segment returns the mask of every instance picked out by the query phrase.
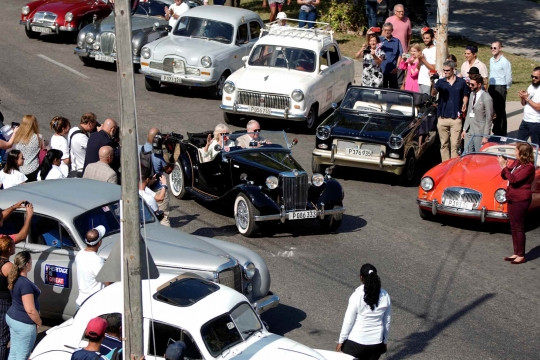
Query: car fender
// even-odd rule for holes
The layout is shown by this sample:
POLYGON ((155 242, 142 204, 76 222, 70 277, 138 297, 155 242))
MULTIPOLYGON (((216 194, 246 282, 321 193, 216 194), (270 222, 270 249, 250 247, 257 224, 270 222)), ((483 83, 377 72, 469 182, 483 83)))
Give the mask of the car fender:
POLYGON ((191 161, 189 157, 186 152, 182 152, 179 157, 179 158, 175 160, 178 161, 182 167, 183 171, 184 169, 184 173, 185 179, 184 184, 189 184, 190 187, 193 182, 193 171, 191 161))
POLYGON ((242 184, 236 187, 238 191, 244 193, 251 201, 254 207, 258 209, 261 215, 279 214, 280 210, 277 204, 257 186, 246 184, 242 184))
POLYGON ((326 207, 335 205, 342 202, 344 197, 344 193, 343 189, 341 185, 338 181, 333 179, 330 179, 325 182, 324 187, 316 200, 315 204, 319 207, 322 202, 326 207))
POLYGON ((167 35, 168 33, 166 30, 157 28, 156 30, 150 29, 146 29, 145 31, 141 31, 134 34, 132 40, 133 50, 137 49, 137 54, 139 54, 143 46, 151 42, 159 39, 167 35))

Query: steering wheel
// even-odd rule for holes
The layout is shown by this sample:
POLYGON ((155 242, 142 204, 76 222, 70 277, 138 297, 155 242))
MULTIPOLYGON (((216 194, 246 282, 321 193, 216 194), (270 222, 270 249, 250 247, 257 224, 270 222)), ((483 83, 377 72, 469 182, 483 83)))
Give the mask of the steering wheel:
POLYGON ((306 63, 311 63, 311 60, 302 58, 300 59, 298 59, 294 61, 292 65, 294 66, 292 67, 296 67, 298 66, 303 67, 301 63, 301 62, 306 63))

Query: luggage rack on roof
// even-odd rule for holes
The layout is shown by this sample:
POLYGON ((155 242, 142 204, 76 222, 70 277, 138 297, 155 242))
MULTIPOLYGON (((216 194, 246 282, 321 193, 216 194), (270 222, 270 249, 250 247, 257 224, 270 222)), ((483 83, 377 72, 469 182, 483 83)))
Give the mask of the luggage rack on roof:
POLYGON ((303 28, 288 26, 279 26, 278 24, 280 20, 265 24, 265 27, 261 30, 260 38, 268 34, 283 36, 298 37, 296 38, 302 39, 322 41, 329 36, 331 41, 333 41, 333 31, 331 28, 329 23, 286 18, 281 20, 296 22, 301 22, 314 24, 314 28, 303 28))

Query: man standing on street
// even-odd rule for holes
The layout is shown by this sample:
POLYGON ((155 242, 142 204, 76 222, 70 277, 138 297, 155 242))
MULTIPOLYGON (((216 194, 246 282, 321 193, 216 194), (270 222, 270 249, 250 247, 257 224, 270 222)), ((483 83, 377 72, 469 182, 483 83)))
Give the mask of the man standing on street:
POLYGON ((511 63, 506 59, 502 53, 502 41, 495 41, 491 46, 491 52, 493 56, 490 60, 489 79, 489 86, 488 90, 490 95, 494 101, 494 109, 496 117, 493 121, 493 131, 494 135, 507 136, 506 100, 507 92, 512 83, 512 74, 511 63))
POLYGON ((95 130, 97 125, 97 119, 95 113, 88 112, 83 114, 80 121, 79 127, 72 127, 68 134, 68 142, 70 151, 71 169, 68 177, 82 177, 82 173, 84 166, 86 155, 87 146, 89 138, 89 134, 95 130))
POLYGON ((426 47, 422 52, 418 59, 421 63, 418 78, 419 88, 421 93, 430 95, 431 91, 431 86, 430 71, 435 70, 436 56, 436 47, 433 42, 434 38, 434 33, 432 29, 429 29, 422 34, 423 41, 426 47))
POLYGON ((520 125, 517 138, 520 140, 527 141, 530 135, 531 143, 540 144, 540 67, 535 67, 531 76, 532 84, 528 87, 527 91, 523 90, 519 91, 518 95, 520 96, 521 102, 524 107, 524 112, 523 119, 520 125))
POLYGON ((432 95, 435 96, 439 93, 439 103, 437 109, 438 122, 437 126, 441 144, 441 158, 443 162, 451 158, 457 157, 461 136, 462 123, 461 116, 467 109, 468 95, 467 83, 461 78, 457 77, 454 73, 456 66, 455 62, 451 61, 444 61, 443 68, 445 78, 438 80, 433 89, 432 95))
POLYGON ((470 99, 466 118, 462 134, 462 138, 465 139, 465 145, 468 145, 467 152, 479 152, 482 145, 488 142, 488 137, 474 137, 473 143, 469 143, 473 135, 480 135, 482 134, 489 135, 491 129, 493 114, 493 101, 490 95, 482 89, 483 79, 480 74, 470 74, 469 88, 471 92, 469 96, 470 99))
POLYGON ((483 78, 484 85, 487 89, 488 83, 488 73, 486 65, 477 58, 478 48, 473 45, 468 45, 465 49, 465 55, 466 61, 462 64, 460 76, 468 81, 469 75, 469 70, 473 67, 479 68, 479 71, 483 78))
POLYGON ((119 127, 114 119, 107 118, 103 124, 100 130, 92 135, 88 141, 86 155, 84 163, 83 174, 88 165, 99 161, 99 149, 104 146, 109 146, 113 148, 114 152, 114 157, 111 167, 117 174, 120 166, 120 150, 118 146, 118 141, 116 138, 119 127))
POLYGON ((117 184, 117 174, 110 166, 113 160, 114 152, 111 146, 102 146, 99 151, 99 161, 88 165, 84 173, 83 178, 90 179, 112 183, 117 184))
POLYGON ((383 87, 388 88, 398 89, 398 82, 397 77, 398 67, 401 60, 401 55, 403 52, 401 42, 396 38, 392 36, 393 31, 393 27, 392 23, 384 23, 382 30, 382 36, 380 37, 382 50, 386 55, 381 64, 381 69, 383 73, 383 87))
MULTIPOLYGON (((398 4, 394 6, 394 15, 387 18, 385 23, 391 23, 393 26, 393 31, 392 35, 396 37, 400 41, 402 49, 401 53, 398 55, 407 54, 411 39, 412 35, 412 27, 410 19, 405 15, 405 10, 404 5, 398 4)), ((397 73, 397 77, 398 87, 402 87, 401 86, 404 80, 405 71, 398 69, 397 73)))

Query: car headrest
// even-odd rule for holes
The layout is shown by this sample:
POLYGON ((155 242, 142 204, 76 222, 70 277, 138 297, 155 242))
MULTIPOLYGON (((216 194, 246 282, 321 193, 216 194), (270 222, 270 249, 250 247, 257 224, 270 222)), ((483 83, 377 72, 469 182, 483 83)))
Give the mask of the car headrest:
POLYGON ((377 95, 372 93, 367 93, 367 92, 362 94, 362 100, 363 100, 367 102, 378 102, 379 100, 377 95))

